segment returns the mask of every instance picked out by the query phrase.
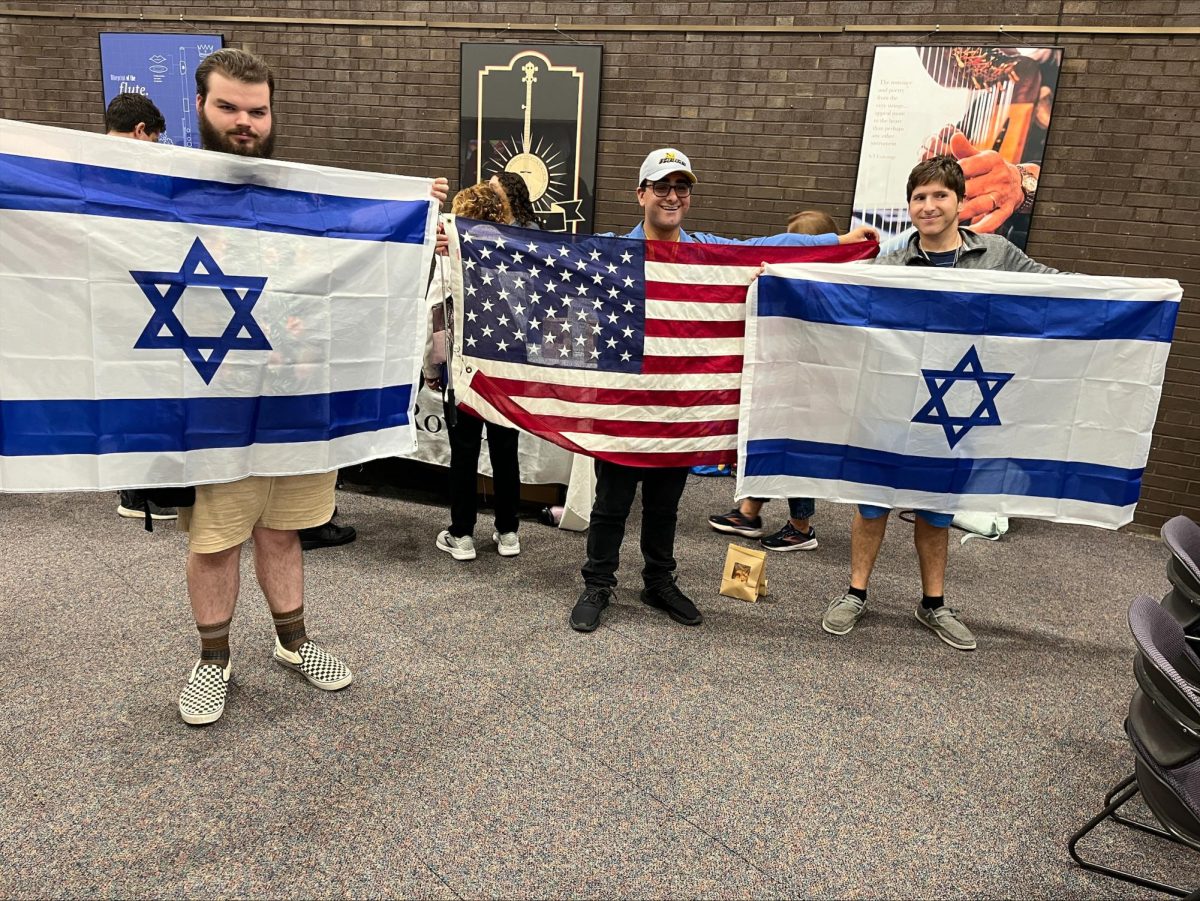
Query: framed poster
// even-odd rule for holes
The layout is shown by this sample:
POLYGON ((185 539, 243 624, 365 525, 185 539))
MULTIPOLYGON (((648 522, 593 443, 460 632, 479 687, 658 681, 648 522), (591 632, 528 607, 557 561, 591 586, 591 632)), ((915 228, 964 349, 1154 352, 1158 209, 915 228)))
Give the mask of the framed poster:
POLYGON ((1025 249, 1062 58, 1060 48, 938 46, 876 47, 854 199, 852 226, 866 224, 879 228, 885 251, 896 248, 911 232, 906 193, 907 176, 915 164, 932 156, 949 153, 958 158, 968 179, 960 223, 980 232, 998 233, 1025 249))
POLYGON ((120 93, 135 93, 147 96, 158 107, 166 122, 166 131, 160 137, 160 143, 194 147, 200 147, 195 101, 196 93, 194 73, 200 61, 223 46, 223 36, 217 35, 158 33, 124 33, 102 32, 99 36, 105 107, 120 93))
POLYGON ((601 50, 600 45, 566 44, 499 44, 463 43, 461 65, 460 184, 464 186, 485 180, 500 171, 516 172, 525 179, 535 211, 549 231, 589 234, 593 231, 595 168, 598 121, 601 50))

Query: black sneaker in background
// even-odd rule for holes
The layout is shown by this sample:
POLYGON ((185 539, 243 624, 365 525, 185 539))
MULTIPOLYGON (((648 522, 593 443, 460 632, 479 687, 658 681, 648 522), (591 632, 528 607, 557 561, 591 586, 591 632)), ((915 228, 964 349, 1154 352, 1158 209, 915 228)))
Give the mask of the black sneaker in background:
POLYGON ((156 520, 172 520, 177 518, 177 509, 169 507, 161 507, 153 502, 143 498, 142 492, 134 490, 119 491, 118 513, 121 517, 142 520, 146 517, 143 504, 148 505, 151 519, 156 520))
POLYGON ((652 588, 648 587, 641 592, 641 600, 644 604, 663 611, 673 620, 683 625, 694 626, 703 623, 703 617, 692 601, 680 590, 674 580, 652 588))
POLYGON ((316 527, 299 530, 302 550, 307 550, 344 545, 353 542, 357 536, 356 530, 349 526, 338 526, 332 520, 326 524, 316 527))
POLYGON ((585 587, 571 612, 569 622, 572 629, 581 632, 592 632, 599 626, 602 611, 611 603, 612 594, 611 589, 600 587, 585 587))

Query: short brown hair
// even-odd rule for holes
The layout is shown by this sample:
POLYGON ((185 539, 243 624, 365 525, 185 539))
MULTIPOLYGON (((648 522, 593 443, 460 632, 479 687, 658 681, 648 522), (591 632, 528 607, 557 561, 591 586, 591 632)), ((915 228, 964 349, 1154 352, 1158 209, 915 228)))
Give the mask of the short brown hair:
POLYGON ((208 55, 195 70, 195 77, 197 93, 203 102, 207 97, 209 76, 214 70, 233 80, 249 84, 260 84, 265 82, 268 86, 269 98, 273 97, 273 74, 269 66, 258 56, 243 50, 232 48, 226 48, 208 55))
POLYGON ((954 191, 960 201, 965 197, 965 178, 961 167, 956 158, 949 155, 941 155, 921 162, 911 170, 907 184, 907 199, 911 200, 914 190, 919 186, 939 182, 949 189, 954 191))
POLYGON ((106 132, 132 133, 138 124, 142 123, 149 134, 161 134, 166 131, 165 119, 155 104, 147 96, 131 93, 117 95, 108 105, 105 115, 105 128, 106 132))
POLYGON ((787 229, 788 233, 815 235, 837 233, 837 227, 832 217, 823 211, 811 210, 803 210, 792 215, 788 220, 787 229))
POLYGON ((506 224, 508 218, 506 206, 498 191, 489 183, 481 182, 458 191, 452 202, 452 212, 457 216, 506 224))

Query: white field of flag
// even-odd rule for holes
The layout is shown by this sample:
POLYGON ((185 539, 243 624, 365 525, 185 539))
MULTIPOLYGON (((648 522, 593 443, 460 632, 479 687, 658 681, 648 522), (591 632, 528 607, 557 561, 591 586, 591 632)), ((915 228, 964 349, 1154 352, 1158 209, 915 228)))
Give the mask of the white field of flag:
POLYGON ((202 484, 255 476, 316 472, 414 450, 412 414, 424 337, 423 305, 438 215, 429 180, 254 159, 0 120, 0 491, 80 490, 202 484))

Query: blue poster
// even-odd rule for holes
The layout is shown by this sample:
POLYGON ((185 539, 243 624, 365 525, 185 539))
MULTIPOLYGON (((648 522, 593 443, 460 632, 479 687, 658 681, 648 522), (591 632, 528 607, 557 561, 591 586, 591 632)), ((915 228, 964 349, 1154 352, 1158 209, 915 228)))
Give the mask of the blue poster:
POLYGON ((166 131, 160 138, 160 143, 192 147, 200 147, 195 101, 196 93, 194 73, 200 61, 223 46, 223 35, 127 33, 100 33, 100 45, 105 107, 120 93, 137 93, 149 97, 162 113, 166 122, 166 131))

